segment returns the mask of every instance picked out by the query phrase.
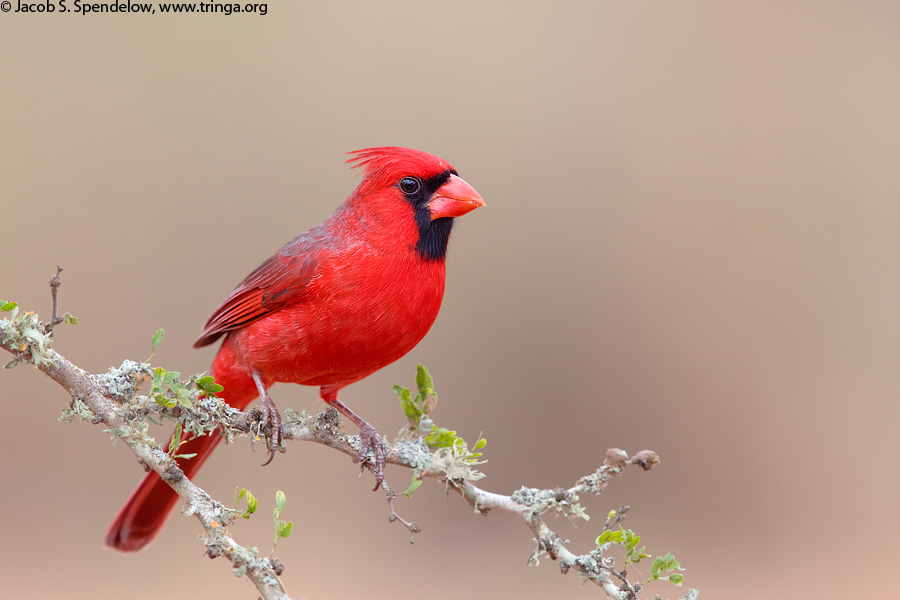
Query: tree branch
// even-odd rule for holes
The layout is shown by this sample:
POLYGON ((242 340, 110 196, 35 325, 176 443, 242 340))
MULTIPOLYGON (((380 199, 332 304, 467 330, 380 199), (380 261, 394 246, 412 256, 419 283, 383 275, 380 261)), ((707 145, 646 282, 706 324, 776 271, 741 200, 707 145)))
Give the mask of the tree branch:
MULTIPOLYGON (((0 319, 0 345, 16 357, 7 367, 29 361, 65 389, 73 399, 65 415, 104 424, 113 436, 124 441, 145 466, 159 474, 187 504, 186 514, 195 516, 204 529, 208 557, 222 556, 230 561, 237 574, 248 576, 265 600, 289 598, 277 577, 284 568, 277 562, 239 544, 226 530, 237 515, 193 484, 164 450, 147 433, 146 417, 151 413, 182 422, 184 430, 198 436, 219 428, 228 442, 241 433, 256 437, 267 432, 257 408, 243 413, 232 408, 211 394, 192 388, 189 401, 165 406, 158 403, 157 397, 138 394, 138 388, 156 373, 149 364, 129 361, 103 375, 88 374, 51 348, 52 326, 64 319, 55 316, 49 324, 42 323, 34 313, 21 313, 13 307, 7 319, 0 319)), ((636 465, 647 471, 660 461, 655 453, 646 449, 630 458, 622 449, 608 449, 604 463, 597 471, 578 480, 573 487, 552 489, 521 488, 510 495, 497 494, 477 487, 474 482, 483 476, 474 469, 476 462, 464 448, 442 448, 433 451, 420 439, 398 441, 389 447, 386 462, 412 469, 416 478, 434 478, 456 492, 481 515, 495 509, 518 515, 533 532, 536 546, 528 563, 536 565, 544 554, 559 562, 562 574, 574 568, 584 579, 599 585, 608 597, 620 600, 637 597, 641 585, 630 583, 623 573, 611 569, 612 559, 603 557, 598 549, 578 556, 566 548, 567 541, 550 528, 543 517, 552 512, 570 518, 589 518, 579 503, 579 494, 599 495, 613 478, 620 476, 626 468, 636 465), (614 584, 609 574, 621 580, 621 585, 614 584)), ((284 424, 284 439, 320 443, 354 458, 359 453, 360 437, 346 435, 340 429, 340 417, 332 408, 314 417, 287 409, 284 424)), ((419 527, 402 519, 393 509, 394 492, 386 485, 391 521, 398 520, 414 534, 419 527)), ((620 522, 627 507, 622 507, 606 527, 620 522)))
MULTIPOLYGON (((258 556, 256 552, 239 544, 229 535, 224 525, 235 517, 231 512, 188 479, 174 461, 142 432, 136 431, 122 415, 122 405, 114 401, 115 391, 110 385, 103 386, 104 377, 90 374, 73 364, 49 346, 49 333, 34 313, 24 313, 9 320, 0 320, 0 346, 16 355, 30 353, 35 366, 69 392, 72 397, 71 411, 79 414, 95 424, 103 423, 129 446, 142 464, 154 471, 175 490, 188 506, 186 514, 195 516, 206 532, 207 553, 210 557, 223 556, 230 560, 237 573, 244 573, 256 587, 264 600, 286 600, 290 597, 283 590, 276 574, 276 566, 271 559, 258 556)), ((133 366, 139 363, 126 362, 121 371, 135 373, 133 366)))

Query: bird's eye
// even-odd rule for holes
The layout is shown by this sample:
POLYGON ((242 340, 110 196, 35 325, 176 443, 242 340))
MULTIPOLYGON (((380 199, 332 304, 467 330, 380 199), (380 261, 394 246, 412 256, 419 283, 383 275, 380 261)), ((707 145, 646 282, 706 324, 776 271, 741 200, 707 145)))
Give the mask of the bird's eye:
POLYGON ((410 195, 414 194, 418 191, 420 187, 420 183, 417 179, 410 177, 406 177, 401 179, 399 183, 399 187, 403 193, 410 195))

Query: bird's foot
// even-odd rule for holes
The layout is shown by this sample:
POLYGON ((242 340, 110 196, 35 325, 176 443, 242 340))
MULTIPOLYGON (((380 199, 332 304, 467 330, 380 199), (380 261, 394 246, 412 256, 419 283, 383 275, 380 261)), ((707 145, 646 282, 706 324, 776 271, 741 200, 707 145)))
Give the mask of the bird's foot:
POLYGON ((269 426, 269 436, 267 446, 269 453, 269 459, 261 466, 266 466, 272 462, 276 451, 280 446, 283 439, 283 428, 280 414, 275 404, 268 394, 266 386, 262 376, 257 370, 253 370, 252 375, 258 389, 260 396, 262 417, 260 423, 269 426))
POLYGON ((365 462, 369 459, 368 455, 371 451, 374 455, 374 463, 372 468, 376 483, 372 491, 376 491, 382 484, 384 477, 384 467, 386 459, 387 449, 381 437, 373 426, 366 422, 360 425, 360 450, 358 455, 353 461, 354 463, 365 462))
POLYGON ((377 491, 382 484, 384 477, 384 469, 387 453, 387 448, 383 440, 374 427, 357 415, 348 407, 338 400, 336 390, 323 386, 320 391, 323 400, 357 425, 360 429, 360 447, 358 455, 353 459, 353 463, 364 463, 369 460, 369 453, 374 453, 374 462, 372 470, 376 480, 376 484, 372 491, 377 491))
POLYGON ((265 466, 272 462, 276 451, 280 446, 283 439, 283 428, 280 414, 275 404, 268 396, 261 399, 261 409, 262 415, 261 424, 268 424, 270 431, 267 446, 269 453, 268 460, 262 465, 265 466))

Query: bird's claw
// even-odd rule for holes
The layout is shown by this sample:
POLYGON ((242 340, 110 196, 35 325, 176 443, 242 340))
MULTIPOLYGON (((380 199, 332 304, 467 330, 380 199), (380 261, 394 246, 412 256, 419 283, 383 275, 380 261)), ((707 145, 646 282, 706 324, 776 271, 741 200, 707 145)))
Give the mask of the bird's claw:
POLYGON ((283 439, 283 429, 280 415, 274 402, 270 397, 267 391, 267 386, 261 373, 257 370, 253 368, 252 373, 252 377, 257 387, 260 398, 260 409, 261 413, 260 426, 264 425, 269 425, 269 433, 267 445, 269 452, 269 459, 261 466, 265 466, 271 463, 274 457, 275 453, 279 448, 283 439))
POLYGON ((382 484, 384 477, 384 467, 387 453, 387 449, 381 437, 372 425, 366 423, 360 427, 360 450, 358 455, 353 461, 354 463, 365 462, 369 459, 368 455, 370 451, 374 454, 374 464, 372 468, 376 483, 372 491, 377 491, 382 484))
POLYGON ((261 403, 261 409, 262 415, 260 423, 269 425, 270 431, 268 438, 267 447, 269 451, 269 455, 268 459, 262 466, 270 464, 274 458, 276 452, 282 443, 283 437, 283 428, 280 414, 275 405, 270 399, 267 403, 264 397, 261 403))

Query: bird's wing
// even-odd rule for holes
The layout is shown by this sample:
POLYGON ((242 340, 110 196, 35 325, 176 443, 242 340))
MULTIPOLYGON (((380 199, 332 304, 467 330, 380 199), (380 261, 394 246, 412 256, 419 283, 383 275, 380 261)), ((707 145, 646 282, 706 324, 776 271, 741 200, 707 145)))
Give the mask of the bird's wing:
POLYGON ((247 276, 226 298, 208 319, 193 347, 201 347, 212 343, 225 333, 245 326, 288 304, 295 303, 301 300, 310 282, 327 253, 328 244, 327 237, 319 228, 314 228, 291 241, 247 276))

